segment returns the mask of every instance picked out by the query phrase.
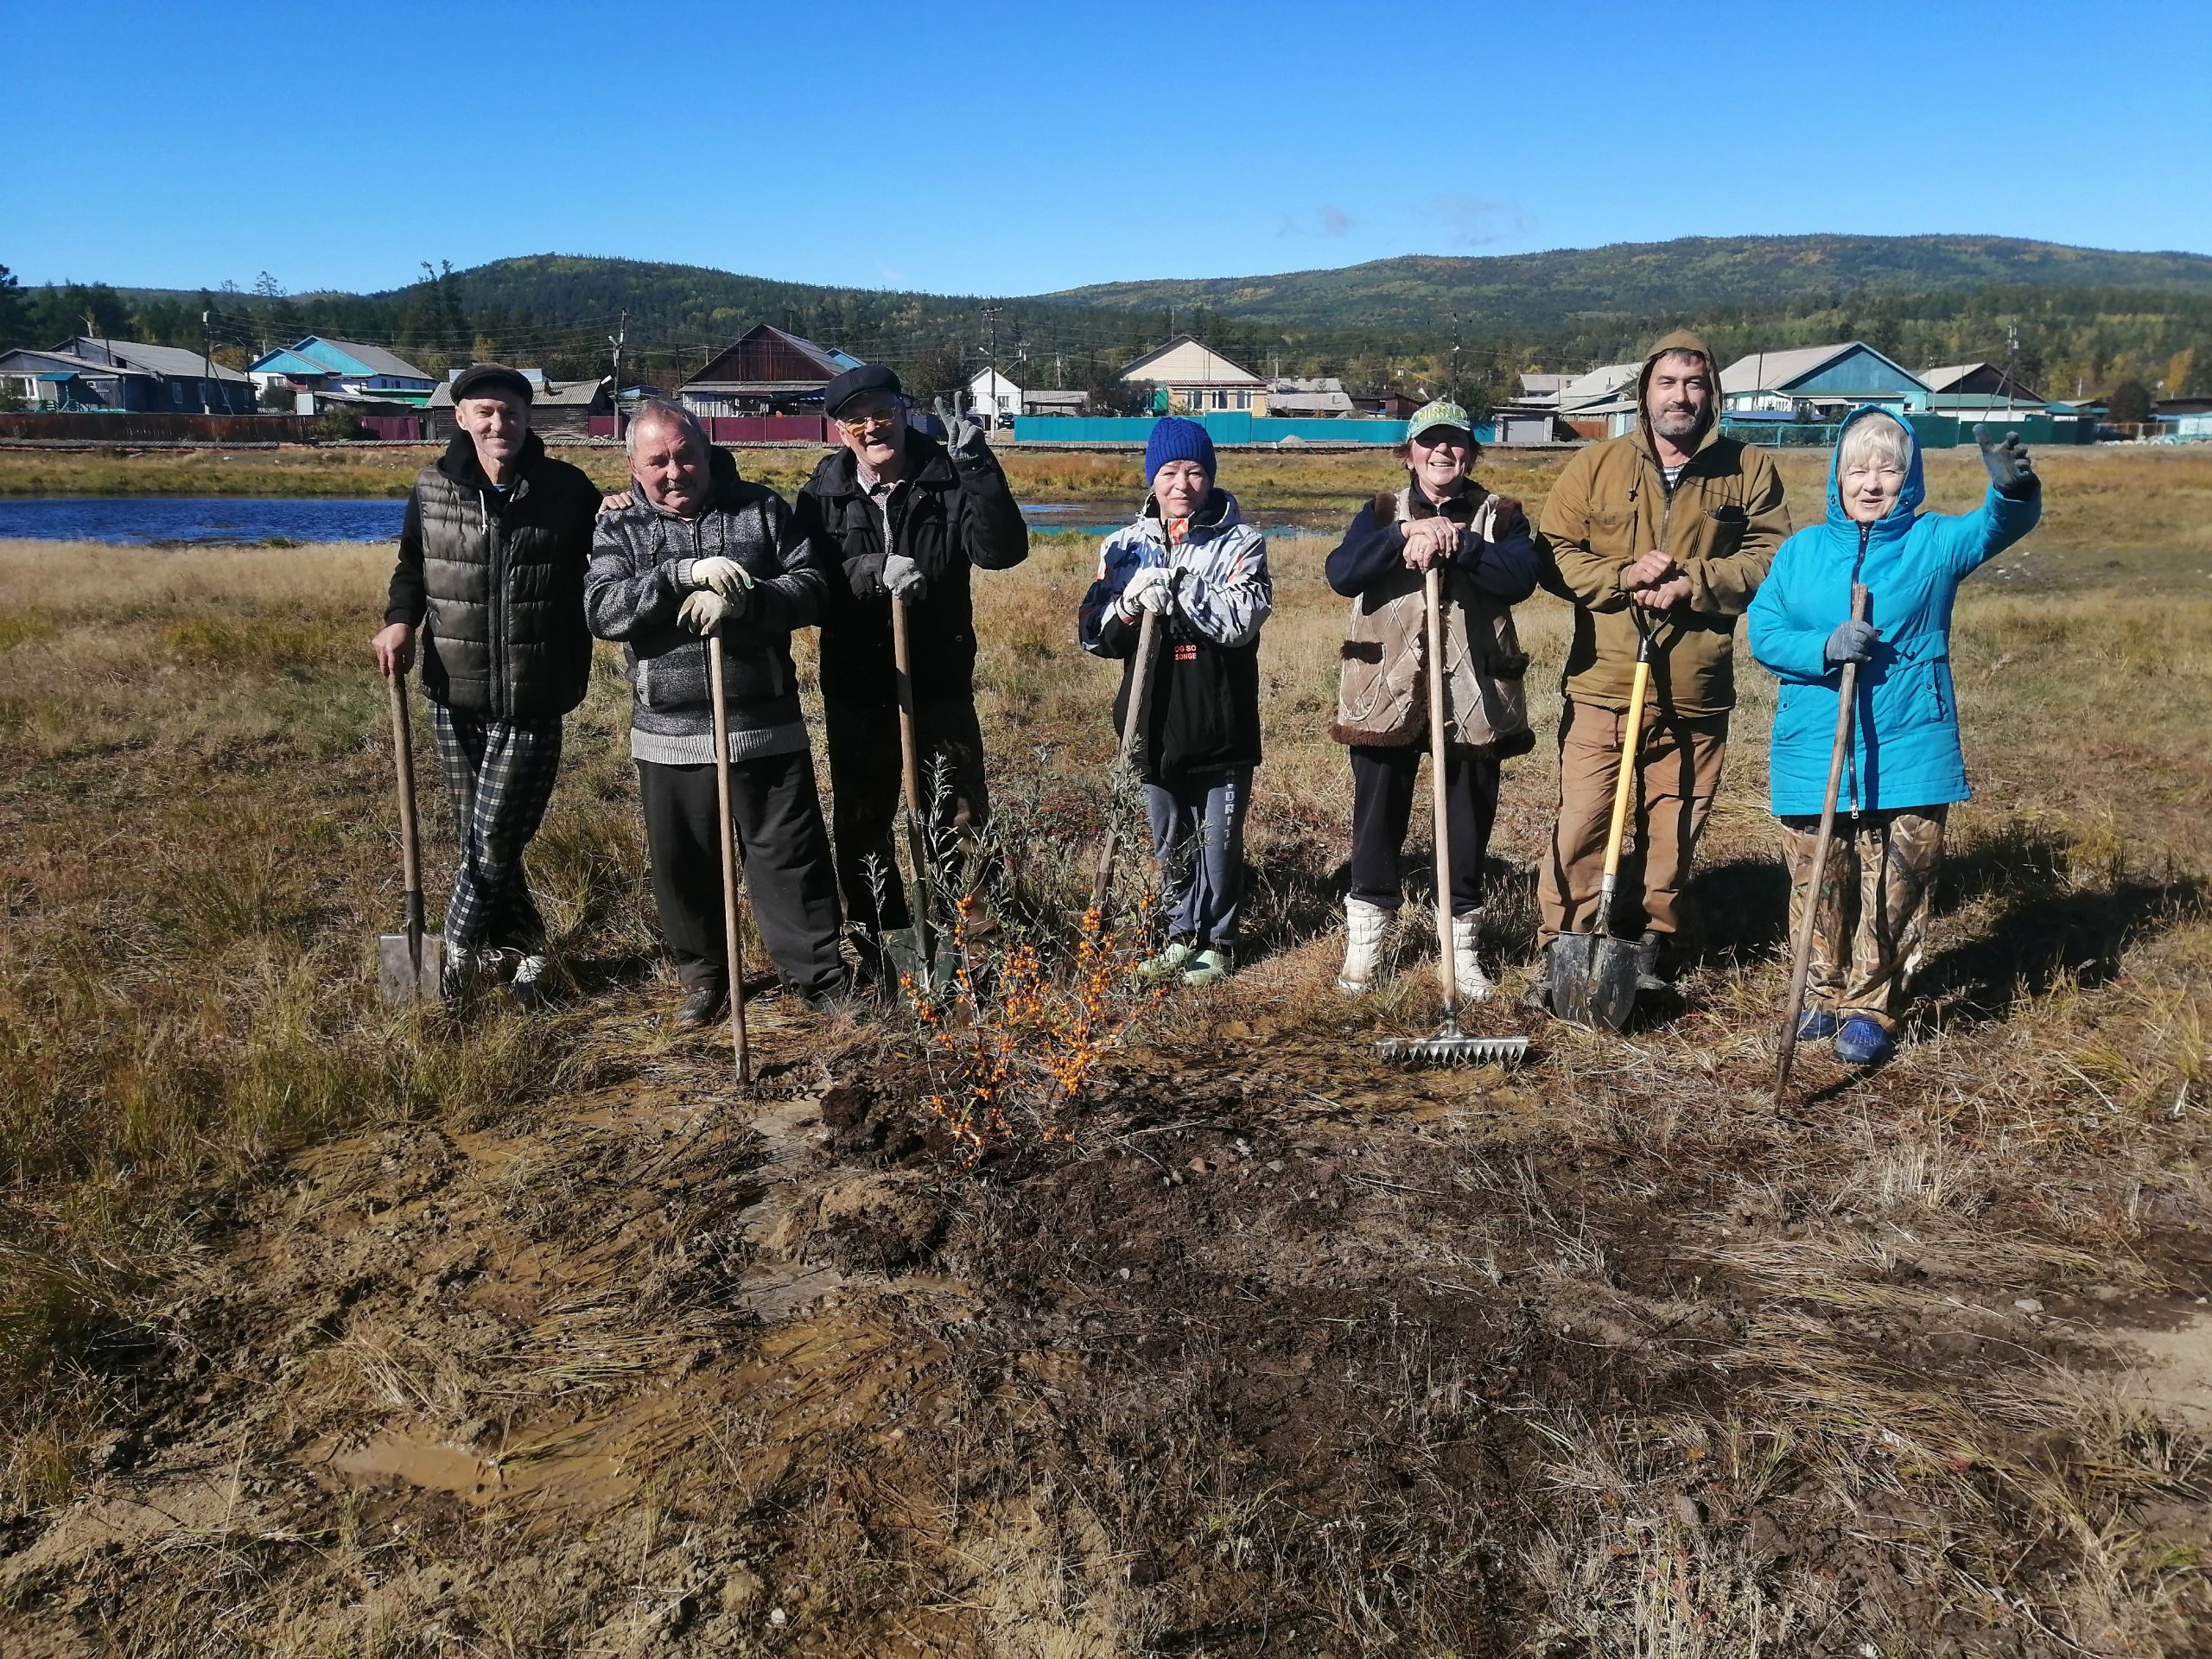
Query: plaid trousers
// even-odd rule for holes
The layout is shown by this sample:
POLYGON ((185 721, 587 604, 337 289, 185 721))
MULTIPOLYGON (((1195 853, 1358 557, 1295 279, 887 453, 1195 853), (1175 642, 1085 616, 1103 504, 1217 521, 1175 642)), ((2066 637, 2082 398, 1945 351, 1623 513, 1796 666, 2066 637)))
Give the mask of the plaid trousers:
POLYGON ((449 945, 541 950, 545 925, 529 892, 523 861, 524 849, 542 823, 556 777, 563 741, 563 721, 489 721, 433 702, 434 733, 459 840, 459 855, 443 932, 449 945))

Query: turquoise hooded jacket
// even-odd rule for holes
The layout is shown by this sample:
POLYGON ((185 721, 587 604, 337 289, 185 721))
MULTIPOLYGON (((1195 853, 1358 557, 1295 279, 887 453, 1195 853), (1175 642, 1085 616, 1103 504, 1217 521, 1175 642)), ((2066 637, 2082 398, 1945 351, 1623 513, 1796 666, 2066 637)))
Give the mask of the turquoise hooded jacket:
POLYGON ((1920 446, 1911 435, 1906 477, 1898 501, 1871 527, 1854 524, 1843 508, 1835 461, 1851 423, 1886 411, 1862 406, 1847 417, 1831 460, 1825 523, 1799 531, 1783 543, 1747 613, 1750 650, 1782 682, 1770 748, 1770 810, 1778 816, 1818 815, 1822 808, 1838 709, 1840 670, 1825 662, 1824 645, 1837 625, 1849 619, 1853 580, 1870 588, 1868 613, 1880 637, 1858 679, 1853 738, 1838 802, 1841 811, 1894 810, 1957 802, 1969 798, 1949 662, 1950 626, 1957 588, 1967 576, 2029 532, 2040 518, 2040 483, 2018 499, 1991 489, 1979 511, 1957 516, 1920 512, 1925 493, 1920 446))

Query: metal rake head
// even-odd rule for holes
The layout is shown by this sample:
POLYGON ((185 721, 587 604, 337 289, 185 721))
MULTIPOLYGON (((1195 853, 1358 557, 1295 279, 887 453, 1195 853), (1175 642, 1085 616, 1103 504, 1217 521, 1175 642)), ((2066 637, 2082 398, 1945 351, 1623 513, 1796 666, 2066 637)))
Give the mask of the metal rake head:
POLYGON ((1383 1058, 1402 1064, 1421 1065, 1515 1065, 1525 1058, 1530 1040, 1527 1036, 1494 1037, 1467 1036, 1448 1030, 1430 1037, 1381 1039, 1374 1046, 1383 1058))

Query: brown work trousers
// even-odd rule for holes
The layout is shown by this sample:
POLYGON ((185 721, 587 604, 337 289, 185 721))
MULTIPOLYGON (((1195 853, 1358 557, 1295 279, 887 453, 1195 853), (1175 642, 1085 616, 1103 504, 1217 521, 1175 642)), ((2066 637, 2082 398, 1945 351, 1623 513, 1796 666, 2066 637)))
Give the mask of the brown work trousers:
POLYGON ((1627 721, 1626 713, 1569 701, 1563 703, 1560 731, 1560 795, 1552 847, 1539 872, 1540 946, 1565 932, 1607 931, 1633 938, 1648 931, 1670 936, 1680 931, 1679 899, 1719 786, 1726 748, 1727 715, 1684 718, 1647 706, 1637 763, 1637 787, 1626 830, 1613 916, 1597 916, 1605 855, 1627 721))
MULTIPOLYGON (((1921 950, 1928 899, 1940 867, 1948 808, 1936 806, 1858 814, 1838 813, 1824 868, 1813 935, 1805 1007, 1845 1015, 1866 1014, 1888 1030, 1903 1007, 1921 950)), ((1780 818, 1790 872, 1789 938, 1794 945, 1802 922, 1819 817, 1794 816, 1780 818)))

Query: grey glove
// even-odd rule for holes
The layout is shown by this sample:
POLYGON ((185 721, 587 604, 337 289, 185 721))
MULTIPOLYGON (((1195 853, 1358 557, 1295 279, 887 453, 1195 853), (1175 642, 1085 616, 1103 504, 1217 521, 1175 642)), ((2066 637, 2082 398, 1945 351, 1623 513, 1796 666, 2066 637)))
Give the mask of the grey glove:
POLYGON ((694 634, 702 636, 716 629, 730 614, 731 603, 710 588, 701 588, 688 596, 679 609, 677 620, 680 626, 694 634))
POLYGON ((1994 487, 2001 493, 2013 497, 2024 496, 2036 480, 2028 452, 2016 433, 2008 433, 2001 444, 1992 445, 1989 427, 1977 423, 1973 432, 1980 449, 1981 460, 1994 487))
POLYGON ((727 600, 752 586, 753 579, 750 572, 738 561, 725 556, 711 556, 692 560, 690 571, 690 582, 695 588, 711 588, 727 600))
POLYGON ((956 458, 970 457, 988 453, 988 444, 982 429, 960 415, 948 411, 941 397, 935 402, 934 410, 945 429, 945 443, 948 449, 956 458))
POLYGON ((885 556, 880 580, 894 598, 909 604, 918 602, 925 595, 926 581, 917 563, 908 555, 894 552, 885 556))
POLYGON ((1837 626, 1826 642, 1824 648, 1825 661, 1832 666, 1847 663, 1864 663, 1870 659, 1878 632, 1873 624, 1861 620, 1847 620, 1837 626))

